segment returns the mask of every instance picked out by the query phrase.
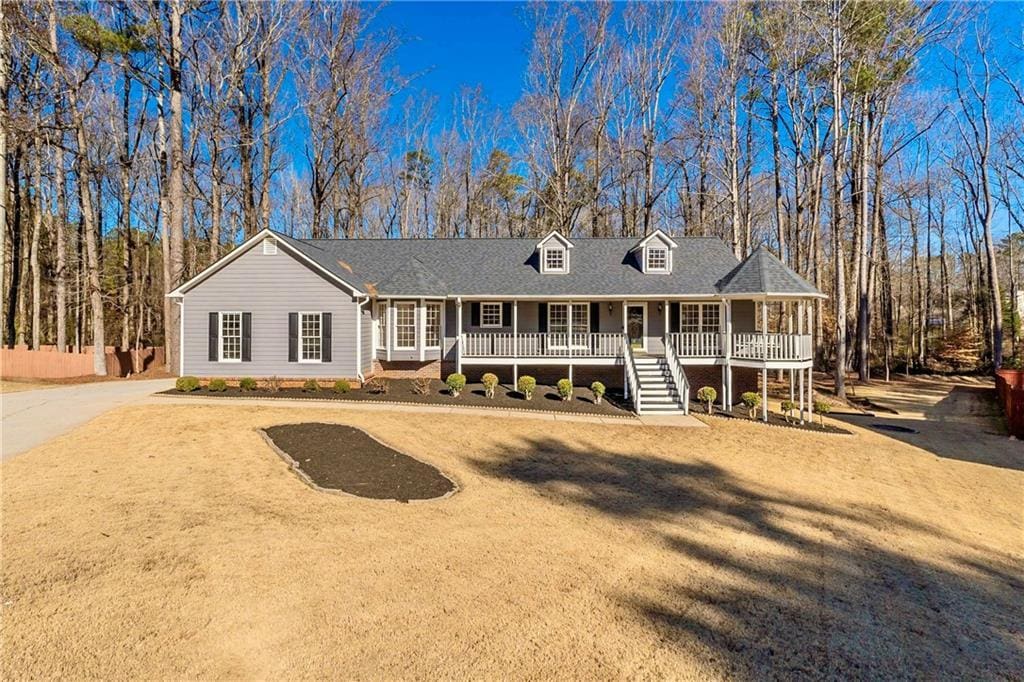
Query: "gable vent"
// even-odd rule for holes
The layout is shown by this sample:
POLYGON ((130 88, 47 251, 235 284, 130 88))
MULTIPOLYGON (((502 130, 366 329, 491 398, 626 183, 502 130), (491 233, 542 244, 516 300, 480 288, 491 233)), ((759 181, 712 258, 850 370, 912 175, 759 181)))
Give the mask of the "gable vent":
POLYGON ((263 255, 277 255, 277 241, 271 238, 267 238, 262 243, 262 251, 263 255))

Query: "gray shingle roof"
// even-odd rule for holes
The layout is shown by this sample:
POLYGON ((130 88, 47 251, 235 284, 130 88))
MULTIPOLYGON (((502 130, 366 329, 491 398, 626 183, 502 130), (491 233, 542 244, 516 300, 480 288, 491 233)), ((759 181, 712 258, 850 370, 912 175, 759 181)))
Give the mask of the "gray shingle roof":
POLYGON ((760 246, 741 263, 734 268, 716 284, 720 294, 730 295, 753 294, 777 294, 819 296, 819 291, 782 262, 764 246, 760 246))
MULTIPOLYGON (((581 296, 642 296, 719 295, 719 281, 732 286, 738 272, 746 288, 750 279, 744 267, 761 252, 761 248, 740 265, 722 240, 712 237, 676 237, 672 274, 644 274, 631 250, 637 240, 629 238, 576 238, 570 254, 570 274, 541 274, 537 266, 536 239, 386 239, 328 240, 296 239, 281 235, 287 242, 354 288, 382 296, 581 296)), ((771 293, 802 293, 813 295, 819 292, 775 259, 782 272, 771 266, 758 266, 758 271, 770 269, 769 284, 784 283, 790 288, 800 285, 799 292, 772 288, 771 293)))

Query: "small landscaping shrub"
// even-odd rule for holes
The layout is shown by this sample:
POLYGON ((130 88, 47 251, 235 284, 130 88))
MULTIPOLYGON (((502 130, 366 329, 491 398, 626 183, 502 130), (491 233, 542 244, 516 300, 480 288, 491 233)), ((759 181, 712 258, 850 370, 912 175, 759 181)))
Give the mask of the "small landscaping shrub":
POLYGON ((814 401, 814 408, 815 412, 819 415, 819 423, 823 429, 824 426, 823 418, 825 414, 831 413, 831 406, 829 403, 822 401, 814 401))
POLYGON ((517 391, 524 396, 525 400, 531 400, 537 384, 536 380, 534 377, 527 375, 523 375, 518 379, 517 386, 517 391))
POLYGON ((227 382, 223 379, 218 378, 216 379, 212 379, 208 384, 207 389, 211 392, 223 392, 227 390, 227 382))
POLYGON ((387 379, 383 377, 374 377, 366 383, 365 388, 369 393, 384 395, 388 394, 390 385, 387 379))
POLYGON ((282 381, 279 377, 273 376, 264 380, 263 387, 264 385, 264 389, 270 392, 277 392, 281 390, 282 386, 282 381))
POLYGON ((458 397, 466 385, 466 378, 463 374, 457 373, 452 373, 447 377, 445 382, 449 390, 450 394, 454 397, 458 397))
POLYGON ((182 376, 177 379, 175 385, 176 390, 180 392, 192 392, 199 389, 200 385, 198 378, 191 376, 182 376))
POLYGON ((499 378, 493 373, 485 373, 481 378, 481 383, 483 384, 485 391, 485 396, 488 398, 493 398, 495 394, 495 390, 499 382, 499 378))
POLYGON ((748 410, 748 417, 751 419, 755 419, 757 410, 761 403, 761 398, 760 394, 750 391, 752 392, 745 392, 741 394, 741 401, 748 410))
POLYGON ((240 390, 247 391, 251 391, 256 390, 257 386, 257 382, 253 378, 249 377, 244 377, 239 382, 239 386, 240 390))
POLYGON ((712 405, 717 398, 717 393, 716 389, 710 386, 703 386, 698 391, 696 395, 698 400, 706 405, 707 414, 711 414, 712 410, 712 405))
POLYGON ((334 382, 332 389, 336 394, 344 394, 348 393, 351 389, 351 384, 346 380, 342 379, 334 382))
POLYGON ((604 395, 606 391, 606 387, 601 381, 595 381, 591 384, 590 389, 594 395, 595 400, 595 404, 601 404, 604 395))
POLYGON ((791 420, 793 412, 796 410, 797 406, 795 402, 790 400, 783 400, 781 403, 781 409, 788 424, 791 420))
POLYGON ((573 386, 571 380, 564 378, 557 381, 557 392, 563 401, 567 401, 571 400, 573 393, 573 386))
POLYGON ((314 379, 307 379, 304 383, 301 391, 311 393, 319 392, 321 388, 318 382, 314 379))
POLYGON ((431 379, 428 377, 417 377, 413 379, 413 392, 418 395, 427 395, 430 393, 431 385, 431 379))

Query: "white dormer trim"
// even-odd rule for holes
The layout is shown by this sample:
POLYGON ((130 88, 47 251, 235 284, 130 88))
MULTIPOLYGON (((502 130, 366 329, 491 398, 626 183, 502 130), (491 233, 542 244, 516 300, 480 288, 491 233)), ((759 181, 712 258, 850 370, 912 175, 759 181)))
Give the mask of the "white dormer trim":
MULTIPOLYGON (((660 229, 657 229, 639 241, 630 251, 636 252, 642 272, 646 274, 671 274, 673 266, 673 252, 679 245, 660 229), (651 261, 651 252, 659 250, 665 250, 664 267, 653 267, 651 261)), ((657 265, 657 257, 654 264, 657 265)))
POLYGON ((570 240, 556 231, 552 231, 537 243, 536 248, 538 254, 540 270, 542 274, 566 274, 570 272, 570 250, 575 246, 570 240), (561 264, 559 268, 556 264, 559 260, 561 264))

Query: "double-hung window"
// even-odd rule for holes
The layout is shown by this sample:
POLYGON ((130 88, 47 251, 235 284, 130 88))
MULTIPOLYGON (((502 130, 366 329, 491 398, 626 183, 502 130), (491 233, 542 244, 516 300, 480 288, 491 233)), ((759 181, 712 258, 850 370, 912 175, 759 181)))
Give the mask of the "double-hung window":
POLYGON ((646 268, 648 272, 668 272, 668 249, 664 247, 654 246, 648 246, 646 250, 646 255, 647 259, 646 268))
POLYGON ((219 347, 220 351, 219 362, 241 362, 242 356, 242 314, 238 312, 221 312, 219 318, 219 347))
POLYGON ((548 328, 550 333, 554 335, 551 342, 555 347, 568 345, 568 336, 571 332, 573 346, 581 346, 586 345, 589 331, 589 304, 572 304, 554 303, 549 305, 548 312, 548 328))
POLYGON ((315 313, 299 313, 299 329, 300 333, 299 344, 299 362, 322 362, 322 313, 315 313))
POLYGON ((387 344, 388 316, 388 303, 381 302, 377 304, 377 335, 376 344, 377 348, 385 348, 387 344))
POLYGON ((412 302, 395 303, 395 349, 411 350, 416 348, 416 304, 412 302))
POLYGON ((424 345, 428 348, 439 348, 441 335, 441 313, 442 309, 440 303, 426 303, 425 316, 424 345))
POLYGON ((564 272, 566 268, 566 252, 564 247, 556 246, 544 248, 544 268, 545 272, 555 272, 557 273, 564 272))
POLYGON ((706 303, 702 304, 696 303, 685 303, 680 305, 680 331, 684 333, 717 333, 720 329, 720 306, 716 303, 706 303))
POLYGON ((480 327, 499 327, 503 326, 502 305, 500 302, 484 302, 480 304, 480 327))

